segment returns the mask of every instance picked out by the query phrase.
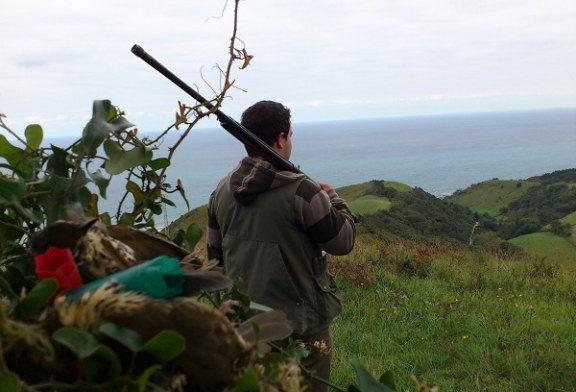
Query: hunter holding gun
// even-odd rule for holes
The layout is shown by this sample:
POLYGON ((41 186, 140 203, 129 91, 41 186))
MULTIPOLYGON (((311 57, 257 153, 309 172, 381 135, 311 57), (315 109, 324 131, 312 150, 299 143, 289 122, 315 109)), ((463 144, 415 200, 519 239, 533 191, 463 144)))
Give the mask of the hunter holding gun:
MULTIPOLYGON (((329 380, 332 354, 332 340, 329 329, 330 323, 341 311, 340 294, 334 280, 327 270, 325 252, 335 255, 346 255, 353 249, 355 238, 355 218, 345 203, 330 185, 312 181, 302 173, 278 169, 261 153, 262 149, 246 144, 248 156, 242 159, 238 166, 223 179, 212 194, 208 203, 209 215, 207 236, 208 256, 219 260, 227 275, 233 278, 241 277, 245 284, 245 291, 253 301, 285 312, 292 323, 294 330, 292 338, 302 340, 312 352, 303 361, 303 365, 324 380, 329 380)), ((241 125, 263 141, 282 157, 289 160, 292 149, 292 132, 290 110, 279 103, 262 100, 249 108, 242 114, 241 125)), ((313 381, 312 391, 327 391, 327 384, 313 381)))

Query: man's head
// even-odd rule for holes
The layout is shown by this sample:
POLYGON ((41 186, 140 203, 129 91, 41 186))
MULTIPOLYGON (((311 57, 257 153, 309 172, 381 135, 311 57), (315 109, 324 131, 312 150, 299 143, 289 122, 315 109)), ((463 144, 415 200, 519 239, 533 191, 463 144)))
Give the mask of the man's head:
MULTIPOLYGON (((241 119, 241 124, 258 137, 283 157, 289 159, 292 147, 291 136, 292 135, 290 110, 281 104, 273 101, 260 101, 245 110, 241 119)), ((246 145, 246 149, 249 156, 256 157, 261 155, 259 150, 246 145)))

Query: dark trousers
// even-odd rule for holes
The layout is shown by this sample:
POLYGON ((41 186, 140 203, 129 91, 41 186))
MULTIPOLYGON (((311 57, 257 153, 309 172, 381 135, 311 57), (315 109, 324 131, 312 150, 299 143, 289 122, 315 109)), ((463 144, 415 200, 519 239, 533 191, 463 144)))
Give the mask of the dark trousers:
MULTIPOLYGON (((314 372, 315 376, 323 380, 328 381, 330 380, 330 375, 332 355, 332 349, 333 343, 329 328, 326 329, 318 333, 312 335, 298 336, 292 336, 292 339, 301 340, 310 351, 309 355, 301 361, 304 368, 311 372, 314 372)), ((313 379, 311 386, 311 392, 328 392, 328 385, 320 381, 313 379)))

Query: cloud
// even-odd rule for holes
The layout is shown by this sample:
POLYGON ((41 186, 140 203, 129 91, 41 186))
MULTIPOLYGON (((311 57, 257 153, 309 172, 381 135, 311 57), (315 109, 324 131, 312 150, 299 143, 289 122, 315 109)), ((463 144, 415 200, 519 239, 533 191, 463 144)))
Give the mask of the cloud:
MULTIPOLYGON (((394 115, 396 110, 410 114, 434 111, 469 111, 471 101, 485 100, 487 110, 497 110, 506 99, 506 107, 522 108, 561 105, 576 101, 576 78, 573 71, 576 61, 572 40, 576 33, 576 3, 562 0, 539 1, 535 0, 482 0, 464 2, 415 0, 316 0, 247 0, 240 2, 238 36, 254 59, 246 70, 240 71, 235 66, 233 78, 240 90, 235 90, 223 109, 236 118, 246 106, 260 99, 276 99, 300 108, 305 119, 394 115)), ((226 1, 128 0, 119 2, 110 0, 65 1, 5 0, 0 18, 0 35, 10 38, 2 41, 3 66, 0 72, 0 111, 21 128, 32 115, 53 125, 52 132, 76 132, 91 113, 92 100, 108 98, 125 110, 128 117, 142 129, 164 128, 173 118, 177 99, 190 102, 191 98, 129 52, 136 42, 184 80, 207 96, 223 82, 215 64, 226 65, 232 26, 232 1, 221 16, 226 1)))

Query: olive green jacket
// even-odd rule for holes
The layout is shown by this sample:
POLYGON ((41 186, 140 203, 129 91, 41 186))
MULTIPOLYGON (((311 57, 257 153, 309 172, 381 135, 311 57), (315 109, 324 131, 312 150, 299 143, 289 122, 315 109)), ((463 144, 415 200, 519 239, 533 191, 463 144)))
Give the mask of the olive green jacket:
POLYGON ((326 261, 319 238, 333 250, 341 253, 352 250, 354 238, 354 219, 343 201, 336 196, 334 203, 343 209, 335 208, 329 197, 318 185, 301 175, 285 172, 278 172, 266 162, 256 162, 247 157, 236 170, 220 182, 209 201, 209 217, 208 240, 209 252, 223 262, 225 273, 233 278, 241 278, 245 284, 245 291, 253 301, 285 312, 293 325, 295 335, 309 335, 325 329, 341 310, 340 294, 332 277, 327 270, 326 261), (321 216, 311 217, 319 212, 330 215, 327 220, 334 226, 329 230, 321 216), (323 227, 322 233, 315 233, 315 227, 323 227), (309 208, 308 212, 297 210, 309 208), (334 242, 333 236, 340 240, 334 242))

